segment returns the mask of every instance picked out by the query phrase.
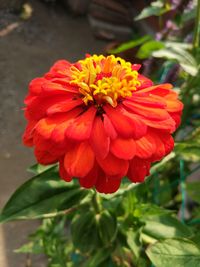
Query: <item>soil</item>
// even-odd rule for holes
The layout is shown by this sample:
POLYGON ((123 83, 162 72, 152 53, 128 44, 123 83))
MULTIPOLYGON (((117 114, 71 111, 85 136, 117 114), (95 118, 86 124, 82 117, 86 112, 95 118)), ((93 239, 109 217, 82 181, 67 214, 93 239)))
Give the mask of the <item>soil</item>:
MULTIPOLYGON (((26 123, 24 119, 22 110, 24 97, 27 93, 27 87, 30 80, 45 73, 56 60, 61 59, 67 59, 72 62, 84 57, 85 53, 100 53, 105 45, 102 41, 98 41, 94 39, 89 25, 85 17, 73 17, 67 10, 60 6, 48 6, 37 0, 33 0, 29 2, 33 10, 31 18, 26 21, 20 20, 19 16, 0 10, 0 31, 7 28, 12 30, 5 32, 0 38, 0 141, 0 179, 1 183, 0 192, 0 207, 2 207, 17 187, 31 176, 26 172, 26 168, 35 162, 33 155, 32 150, 24 147, 21 142, 21 137, 26 123), (9 27, 13 23, 15 27, 9 27)), ((0 267, 21 267, 25 266, 25 256, 13 253, 13 250, 17 248, 27 240, 27 235, 33 231, 39 222, 16 222, 3 225, 0 229, 0 267)), ((32 267, 37 267, 46 266, 45 262, 40 256, 33 259, 32 267)))

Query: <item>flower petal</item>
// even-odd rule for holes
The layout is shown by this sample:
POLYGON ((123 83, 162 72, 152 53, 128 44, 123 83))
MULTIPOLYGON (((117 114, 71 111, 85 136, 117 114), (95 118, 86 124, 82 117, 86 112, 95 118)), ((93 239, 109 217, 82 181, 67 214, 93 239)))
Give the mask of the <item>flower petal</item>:
POLYGON ((103 119, 104 117, 103 121, 104 127, 106 133, 111 139, 115 139, 117 137, 117 133, 115 129, 110 120, 106 114, 103 114, 103 119))
POLYGON ((135 141, 136 147, 136 156, 138 156, 140 158, 145 159, 149 158, 155 153, 156 149, 157 148, 156 143, 153 137, 148 133, 145 136, 135 141))
POLYGON ((133 158, 135 154, 136 150, 136 146, 134 141, 132 140, 134 139, 124 139, 119 137, 115 139, 111 142, 110 150, 115 156, 122 159, 129 160, 133 158))
POLYGON ((34 128, 37 123, 37 121, 29 121, 26 127, 25 131, 23 135, 23 143, 27 146, 32 147, 33 145, 33 134, 34 128))
POLYGON ((59 173, 62 179, 68 182, 69 182, 73 179, 72 178, 67 172, 64 166, 64 158, 62 158, 59 162, 59 173))
POLYGON ((54 155, 50 153, 48 153, 50 152, 46 150, 42 150, 38 148, 35 148, 34 153, 37 160, 40 164, 46 165, 56 163, 58 160, 58 158, 54 155))
POLYGON ((139 182, 143 182, 146 176, 149 175, 150 163, 150 162, 136 157, 130 162, 128 174, 128 178, 133 182, 135 183, 139 182))
POLYGON ((156 145, 156 149, 154 154, 152 156, 151 161, 158 161, 160 160, 169 153, 171 152, 174 146, 174 141, 170 134, 164 132, 158 131, 154 130, 156 131, 151 131, 151 135, 154 139, 156 145))
POLYGON ((119 188, 120 186, 121 180, 120 178, 110 177, 109 177, 105 175, 100 175, 102 176, 99 176, 97 181, 95 185, 96 189, 99 193, 106 193, 104 194, 112 193, 116 192, 119 188))
POLYGON ((45 78, 50 79, 57 77, 66 78, 66 76, 70 76, 70 68, 72 65, 71 63, 65 60, 60 60, 56 62, 51 68, 49 72, 45 74, 45 78))
POLYGON ((72 65, 69 61, 61 59, 61 60, 56 61, 53 65, 50 70, 52 72, 62 70, 68 68, 72 65))
POLYGON ((158 129, 165 130, 171 133, 173 133, 175 131, 176 127, 175 121, 170 117, 168 119, 159 121, 146 118, 143 117, 143 118, 138 115, 138 116, 143 122, 144 123, 148 126, 153 128, 158 129))
POLYGON ((36 97, 33 99, 31 101, 27 107, 26 108, 26 118, 29 120, 39 120, 46 116, 47 114, 47 109, 49 108, 56 103, 62 102, 63 100, 63 95, 56 95, 58 96, 50 97, 36 97))
POLYGON ((46 82, 48 81, 45 78, 41 77, 38 78, 36 78, 31 81, 29 85, 29 90, 31 94, 38 95, 41 93, 42 89, 42 85, 46 82))
POLYGON ((65 114, 61 114, 58 116, 60 116, 64 119, 59 124, 58 121, 54 129, 51 134, 51 139, 56 143, 61 143, 65 142, 66 138, 65 133, 67 128, 82 111, 82 109, 78 107, 70 111, 65 114))
POLYGON ((97 158, 97 160, 100 166, 103 170, 108 176, 118 176, 119 178, 125 176, 127 172, 128 168, 128 164, 129 165, 127 160, 120 159, 116 157, 110 153, 109 153, 105 159, 97 158))
POLYGON ((110 139, 107 135, 105 131, 103 123, 100 117, 96 117, 94 121, 93 127, 91 132, 90 141, 91 146, 96 155, 97 156, 103 159, 104 158, 106 157, 109 151, 110 139))
POLYGON ((76 118, 74 120, 67 128, 65 133, 68 138, 71 138, 77 140, 84 140, 89 138, 91 133, 92 128, 94 119, 95 118, 96 110, 94 107, 90 107, 89 109, 82 114, 76 118))
POLYGON ((141 85, 136 89, 140 90, 144 88, 149 87, 153 85, 153 82, 151 80, 144 76, 140 74, 138 75, 138 79, 141 85))
POLYGON ((51 96, 59 94, 63 94, 64 95, 63 97, 67 95, 73 96, 77 96, 75 95, 80 93, 79 92, 75 87, 70 85, 64 86, 62 84, 50 81, 48 81, 42 85, 42 91, 43 95, 51 96))
POLYGON ((68 100, 62 101, 53 105, 47 109, 47 115, 51 115, 57 113, 67 112, 80 105, 83 103, 81 99, 70 99, 72 100, 68 100))
POLYGON ((147 118, 157 120, 165 120, 171 117, 169 115, 168 113, 165 109, 152 107, 147 106, 140 104, 135 103, 130 101, 123 101, 123 105, 124 105, 129 108, 133 112, 147 118))
POLYGON ((64 161, 64 165, 66 170, 69 174, 70 176, 77 177, 83 177, 87 175, 93 167, 95 158, 94 153, 89 144, 87 143, 89 142, 82 142, 80 143, 79 143, 74 147, 69 150, 65 155, 64 161))
POLYGON ((98 172, 98 168, 95 164, 94 167, 92 169, 85 177, 79 178, 79 182, 82 187, 87 188, 92 188, 95 184, 97 180, 98 172))
POLYGON ((137 139, 145 135, 147 128, 145 124, 133 114, 132 114, 120 106, 118 106, 115 108, 113 108, 109 106, 105 106, 104 109, 106 113, 110 119, 115 128, 121 137, 126 138, 133 138, 137 139))
POLYGON ((172 136, 170 134, 164 133, 165 134, 161 134, 160 137, 160 138, 164 144, 165 148, 165 156, 171 152, 173 150, 174 146, 174 140, 172 136))
POLYGON ((175 126, 176 130, 178 128, 181 122, 181 116, 182 112, 173 112, 175 113, 170 113, 170 115, 175 122, 176 125, 175 126))
POLYGON ((182 111, 183 107, 183 103, 181 102, 177 99, 175 100, 168 100, 166 101, 167 105, 167 108, 166 108, 168 112, 178 112, 182 111))
MULTIPOLYGON (((159 84, 161 85, 149 86, 148 86, 140 90, 134 92, 134 94, 139 95, 146 93, 150 93, 164 97, 165 96, 171 91, 172 87, 172 85, 170 84, 159 84)), ((175 91, 174 93, 176 94, 175 91)))
POLYGON ((158 108, 165 108, 167 105, 165 99, 162 98, 154 95, 151 95, 145 94, 141 96, 142 95, 137 95, 133 93, 132 97, 131 98, 127 98, 128 101, 135 102, 138 104, 144 105, 149 107, 158 108))

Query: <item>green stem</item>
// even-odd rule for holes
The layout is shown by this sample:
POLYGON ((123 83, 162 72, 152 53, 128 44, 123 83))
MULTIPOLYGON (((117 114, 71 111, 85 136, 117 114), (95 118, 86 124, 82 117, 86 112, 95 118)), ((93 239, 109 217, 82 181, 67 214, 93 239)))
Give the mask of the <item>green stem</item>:
POLYGON ((199 40, 200 28, 200 0, 198 0, 197 6, 197 10, 195 22, 195 28, 193 41, 193 45, 194 49, 198 48, 199 44, 199 40))
POLYGON ((98 193, 95 192, 95 193, 92 199, 93 205, 96 212, 97 213, 99 214, 101 211, 101 206, 100 199, 98 193))

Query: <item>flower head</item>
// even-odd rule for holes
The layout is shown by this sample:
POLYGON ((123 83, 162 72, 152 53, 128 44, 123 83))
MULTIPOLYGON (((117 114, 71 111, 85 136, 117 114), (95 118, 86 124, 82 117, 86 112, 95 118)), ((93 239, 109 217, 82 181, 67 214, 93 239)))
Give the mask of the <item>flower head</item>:
POLYGON ((98 192, 109 193, 115 192, 119 187, 122 179, 125 175, 133 182, 142 182, 149 173, 151 163, 160 160, 172 150, 174 143, 171 135, 179 125, 183 105, 178 99, 170 84, 153 85, 152 81, 138 73, 140 65, 129 63, 118 57, 97 55, 89 56, 73 64, 63 60, 56 62, 49 72, 42 77, 32 80, 29 87, 29 93, 25 100, 25 116, 28 122, 23 138, 25 145, 34 147, 35 156, 40 164, 50 164, 59 162, 60 176, 67 181, 71 181, 73 177, 78 178, 81 185, 86 188, 95 187, 98 192))

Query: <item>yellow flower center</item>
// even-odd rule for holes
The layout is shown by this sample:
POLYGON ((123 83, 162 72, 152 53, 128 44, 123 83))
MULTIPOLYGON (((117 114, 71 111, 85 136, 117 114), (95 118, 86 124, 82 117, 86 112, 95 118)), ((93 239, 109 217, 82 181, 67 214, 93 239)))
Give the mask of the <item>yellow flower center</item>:
POLYGON ((83 97, 83 101, 87 106, 90 102, 94 102, 97 106, 102 105, 107 102, 112 106, 116 107, 119 100, 128 97, 132 96, 132 92, 136 90, 140 83, 138 80, 138 71, 132 70, 132 66, 130 62, 127 62, 119 57, 116 57, 112 55, 106 57, 102 55, 98 56, 94 55, 83 60, 78 61, 77 66, 71 66, 71 78, 72 76, 71 84, 78 86, 80 92, 83 97))

